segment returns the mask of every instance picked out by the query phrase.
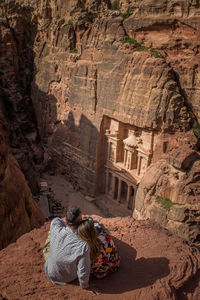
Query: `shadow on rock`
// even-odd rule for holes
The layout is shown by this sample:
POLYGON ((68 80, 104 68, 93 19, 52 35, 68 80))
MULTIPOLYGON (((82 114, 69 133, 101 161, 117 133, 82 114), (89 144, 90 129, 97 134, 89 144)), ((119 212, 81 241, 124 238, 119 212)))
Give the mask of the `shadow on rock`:
POLYGON ((111 274, 107 277, 103 279, 97 280, 91 280, 91 283, 95 283, 95 284, 101 291, 101 293, 110 294, 120 294, 129 291, 146 287, 154 284, 156 280, 166 277, 170 273, 169 266, 169 260, 163 257, 159 257, 146 258, 142 257, 136 260, 136 250, 127 244, 117 239, 114 239, 119 251, 121 259, 121 265, 119 271, 116 273, 111 274))

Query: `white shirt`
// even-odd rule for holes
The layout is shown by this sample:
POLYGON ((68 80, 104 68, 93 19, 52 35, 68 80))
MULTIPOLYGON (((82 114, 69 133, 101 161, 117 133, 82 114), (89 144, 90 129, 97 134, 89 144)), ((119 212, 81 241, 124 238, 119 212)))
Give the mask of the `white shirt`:
POLYGON ((62 285, 74 280, 78 277, 81 288, 86 288, 89 286, 90 264, 90 253, 88 244, 81 239, 78 235, 76 230, 72 230, 71 228, 66 226, 66 223, 59 218, 54 218, 51 223, 50 232, 51 230, 50 248, 49 255, 47 260, 44 266, 44 270, 48 278, 54 283, 62 285))

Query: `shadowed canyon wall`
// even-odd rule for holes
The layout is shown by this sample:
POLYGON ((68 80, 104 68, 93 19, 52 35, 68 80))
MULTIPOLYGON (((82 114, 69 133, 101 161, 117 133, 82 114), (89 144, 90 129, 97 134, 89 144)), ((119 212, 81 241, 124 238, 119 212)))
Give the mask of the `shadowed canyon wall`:
MULTIPOLYGON (((41 162, 42 150, 40 146, 37 132, 37 128, 30 96, 30 86, 32 79, 33 56, 31 48, 28 45, 27 40, 31 41, 30 33, 25 26, 25 19, 16 17, 19 11, 23 11, 20 7, 16 8, 11 12, 14 14, 10 25, 3 12, 1 12, 0 29, 0 158, 1 162, 0 171, 0 226, 1 230, 0 245, 0 249, 15 241, 18 237, 36 227, 40 226, 44 223, 45 218, 33 199, 31 191, 36 193, 38 186, 36 164, 41 162), (18 31, 12 30, 12 26, 18 26, 18 31), (26 35, 23 34, 26 29, 26 35)), ((32 25, 30 31, 35 27, 32 25)))
POLYGON ((6 121, 0 113, 0 161, 1 165, 0 174, 0 226, 1 230, 0 241, 0 250, 6 246, 10 243, 15 241, 19 237, 23 234, 32 229, 40 226, 44 223, 45 219, 43 215, 33 199, 30 188, 29 188, 22 172, 19 165, 13 155, 9 147, 8 142, 8 131, 6 127, 6 121))
MULTIPOLYGON (((43 169, 59 169, 74 186, 86 193, 92 195, 105 191, 106 174, 105 169, 107 147, 106 130, 110 130, 110 124, 115 121, 127 128, 131 126, 138 132, 153 132, 150 167, 144 177, 138 179, 139 188, 134 200, 135 211, 134 216, 138 218, 154 218, 165 227, 168 223, 169 211, 162 207, 155 201, 156 197, 168 198, 174 203, 179 203, 186 211, 180 219, 176 214, 171 220, 169 228, 177 232, 187 218, 187 229, 192 225, 196 228, 191 235, 186 228, 179 233, 187 239, 197 240, 199 232, 199 179, 198 175, 199 147, 198 143, 200 115, 199 102, 199 37, 200 24, 199 20, 200 10, 198 1, 149 1, 145 0, 125 1, 66 1, 10 1, 6 0, 3 5, 1 18, 2 38, 5 47, 2 66, 2 84, 5 102, 11 114, 10 119, 11 123, 16 125, 11 129, 12 135, 11 141, 21 141, 13 150, 30 185, 37 186, 37 180, 30 180, 29 169, 35 174, 43 169), (166 189, 167 180, 153 182, 149 194, 147 176, 154 176, 162 163, 163 158, 168 167, 162 168, 162 177, 166 168, 175 170, 179 177, 178 182, 169 185, 171 189, 166 189), (192 192, 182 187, 182 191, 176 192, 181 180, 190 185, 192 192), (21 131, 16 138, 15 134, 19 127, 21 131), (157 209, 155 214, 148 212, 157 209), (186 217, 192 213, 194 218, 186 217), (188 200, 188 192, 192 199, 188 200), (32 168, 26 167, 30 163, 32 168), (193 191, 195 181, 195 195, 193 191), (163 219, 157 216, 164 215, 163 219)), ((146 144, 145 138, 141 143, 146 144)))
POLYGON ((33 9, 26 10, 17 3, 11 2, 10 7, 10 13, 12 17, 8 19, 6 16, 5 10, 1 10, 0 25, 0 82, 1 88, 0 92, 3 111, 2 112, 7 122, 9 133, 9 141, 12 151, 25 175, 31 189, 34 193, 38 190, 37 173, 37 165, 39 165, 43 159, 43 151, 41 146, 33 107, 31 97, 31 84, 33 77, 33 65, 34 55, 32 45, 36 30, 36 25, 31 19, 31 14, 33 9))

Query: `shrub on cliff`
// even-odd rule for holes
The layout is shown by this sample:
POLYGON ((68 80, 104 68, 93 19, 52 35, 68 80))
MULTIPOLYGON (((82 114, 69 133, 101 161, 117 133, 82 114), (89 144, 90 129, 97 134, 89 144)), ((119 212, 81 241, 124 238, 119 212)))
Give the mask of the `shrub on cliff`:
POLYGON ((161 58, 162 57, 161 53, 153 49, 151 49, 150 52, 151 52, 151 56, 153 56, 157 58, 161 58))
POLYGON ((170 209, 175 203, 172 202, 169 198, 158 196, 156 196, 156 202, 160 204, 164 209, 169 210, 170 210, 170 209))
POLYGON ((148 51, 149 49, 147 47, 143 46, 136 40, 128 36, 125 36, 124 41, 123 39, 122 43, 127 43, 134 44, 136 48, 136 51, 148 51))
POLYGON ((124 13, 119 14, 121 15, 123 21, 128 18, 130 18, 128 17, 132 14, 131 13, 129 10, 129 9, 124 13))
POLYGON ((200 139, 200 125, 196 120, 193 125, 192 130, 196 137, 200 139))
POLYGON ((77 53, 79 51, 75 48, 71 48, 73 49, 70 49, 70 53, 77 53))

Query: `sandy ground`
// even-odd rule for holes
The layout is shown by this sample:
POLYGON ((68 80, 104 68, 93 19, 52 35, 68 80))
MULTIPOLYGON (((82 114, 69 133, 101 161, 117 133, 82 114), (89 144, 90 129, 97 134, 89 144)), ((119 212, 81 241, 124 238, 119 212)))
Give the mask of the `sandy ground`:
POLYGON ((81 208, 82 213, 89 215, 94 214, 103 217, 116 217, 118 216, 123 217, 131 215, 131 211, 127 209, 121 204, 117 203, 118 202, 109 198, 105 195, 101 195, 97 197, 90 201, 90 200, 80 192, 75 191, 70 183, 65 180, 64 176, 60 175, 56 175, 52 176, 47 174, 43 174, 41 181, 43 180, 48 183, 48 188, 50 188, 53 194, 54 198, 56 202, 60 202, 65 212, 70 205, 75 205, 81 208))

